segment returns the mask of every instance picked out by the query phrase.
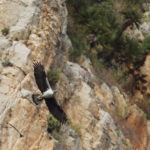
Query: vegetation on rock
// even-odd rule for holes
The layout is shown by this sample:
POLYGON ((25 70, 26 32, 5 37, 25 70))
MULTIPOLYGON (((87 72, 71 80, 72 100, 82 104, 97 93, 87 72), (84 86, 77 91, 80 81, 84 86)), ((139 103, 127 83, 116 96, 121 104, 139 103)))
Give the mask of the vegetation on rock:
POLYGON ((48 118, 48 128, 47 129, 49 133, 50 131, 50 133, 55 130, 55 131, 59 131, 61 124, 56 118, 54 118, 52 114, 49 114, 47 118, 48 118))
POLYGON ((142 11, 141 6, 144 0, 139 0, 135 2, 134 0, 119 1, 117 0, 93 1, 89 0, 87 1, 83 0, 81 5, 80 1, 68 1, 68 6, 71 13, 71 18, 69 22, 69 31, 68 33, 73 44, 73 49, 71 52, 71 58, 75 58, 80 56, 80 55, 84 54, 90 57, 95 59, 102 60, 107 64, 111 65, 111 66, 123 64, 128 65, 132 64, 136 68, 139 64, 139 62, 143 61, 145 57, 150 51, 148 46, 149 40, 148 36, 142 43, 139 43, 137 39, 131 38, 125 31, 130 28, 138 28, 142 18, 142 11), (121 5, 119 8, 116 6, 120 4, 121 5), (72 22, 77 22, 75 23, 72 22))
POLYGON ((14 65, 8 60, 6 60, 2 62, 3 67, 9 67, 7 66, 11 67, 14 65))
POLYGON ((145 37, 145 38, 142 42, 128 34, 131 31, 138 30, 143 18, 144 9, 143 4, 148 2, 145 0, 93 0, 95 1, 89 0, 78 1, 68 0, 67 3, 70 16, 69 17, 68 34, 72 42, 73 46, 73 50, 70 51, 71 56, 71 60, 76 61, 79 56, 84 54, 89 57, 91 60, 95 69, 100 77, 101 78, 107 78, 105 82, 111 84, 111 81, 116 80, 117 86, 121 86, 129 94, 134 95, 134 91, 138 89, 143 93, 146 88, 141 89, 139 84, 145 83, 145 75, 141 75, 139 72, 139 68, 143 65, 146 57, 150 52, 150 36, 145 37))
POLYGON ((5 28, 1 30, 2 34, 5 36, 9 34, 9 28, 5 28))
POLYGON ((51 84, 55 84, 60 78, 60 74, 59 71, 58 71, 54 69, 53 69, 49 71, 47 77, 48 75, 48 79, 51 84))

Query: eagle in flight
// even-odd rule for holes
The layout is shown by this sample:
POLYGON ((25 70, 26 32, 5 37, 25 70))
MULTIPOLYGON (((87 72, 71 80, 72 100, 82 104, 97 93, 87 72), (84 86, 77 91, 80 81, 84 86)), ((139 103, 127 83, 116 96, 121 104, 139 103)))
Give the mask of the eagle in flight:
POLYGON ((52 90, 51 86, 50 85, 44 69, 43 65, 39 63, 35 63, 34 66, 34 75, 36 83, 38 87, 42 94, 43 95, 38 96, 33 94, 33 100, 37 105, 41 100, 45 100, 45 102, 51 114, 57 119, 61 122, 65 122, 67 121, 67 117, 64 111, 63 110, 58 104, 54 96, 54 93, 57 91, 52 90))

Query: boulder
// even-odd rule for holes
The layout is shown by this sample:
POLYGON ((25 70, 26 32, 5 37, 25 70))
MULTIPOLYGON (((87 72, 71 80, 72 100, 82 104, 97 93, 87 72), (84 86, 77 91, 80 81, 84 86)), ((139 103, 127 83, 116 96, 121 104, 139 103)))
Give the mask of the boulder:
POLYGON ((144 22, 141 26, 140 24, 140 29, 142 32, 144 36, 146 36, 150 34, 150 22, 144 22))
POLYGON ((30 64, 30 51, 24 44, 17 42, 13 42, 12 48, 11 46, 8 51, 9 55, 9 57, 7 56, 9 61, 14 65, 19 68, 24 72, 27 73, 29 71, 30 67, 29 68, 30 64))

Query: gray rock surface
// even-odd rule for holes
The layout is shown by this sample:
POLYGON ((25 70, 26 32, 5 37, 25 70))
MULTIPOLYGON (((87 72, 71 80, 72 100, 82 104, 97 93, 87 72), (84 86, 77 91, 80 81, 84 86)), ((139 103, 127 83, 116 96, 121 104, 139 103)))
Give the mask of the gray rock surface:
POLYGON ((117 87, 109 87, 106 83, 100 84, 94 74, 91 62, 84 55, 79 64, 68 61, 68 50, 72 45, 66 33, 67 23, 67 11, 65 3, 65 0, 42 0, 0 0, 0 29, 9 28, 11 32, 6 36, 0 34, 0 150, 53 150, 111 150, 134 150, 134 147, 131 143, 135 144, 131 136, 126 136, 124 130, 129 131, 142 129, 140 133, 133 135, 137 135, 136 143, 144 146, 140 150, 146 146, 148 138, 147 134, 146 121, 144 114, 136 107, 128 108, 128 100, 127 96, 119 91, 117 87), (33 62, 40 61, 48 72, 50 66, 58 67, 60 71, 60 79, 56 85, 57 92, 55 97, 59 104, 66 113, 69 120, 69 122, 66 126, 62 126, 59 133, 62 139, 62 141, 50 138, 47 133, 47 116, 49 113, 44 101, 37 108, 32 101, 32 93, 40 93, 35 82, 33 74, 33 62), (125 124, 123 130, 117 123, 117 121, 125 124), (138 124, 144 120, 140 127, 135 127, 134 124, 138 124), (145 138, 141 139, 140 138, 144 135, 145 138), (119 121, 115 118, 119 117, 119 121), (118 115, 114 113, 120 113, 118 115))

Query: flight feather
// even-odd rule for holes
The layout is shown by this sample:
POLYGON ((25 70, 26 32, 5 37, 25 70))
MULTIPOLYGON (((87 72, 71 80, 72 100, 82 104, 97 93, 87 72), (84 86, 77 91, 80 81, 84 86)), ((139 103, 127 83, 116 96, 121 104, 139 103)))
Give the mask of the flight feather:
POLYGON ((36 83, 38 87, 42 93, 46 91, 48 88, 47 82, 46 79, 46 75, 43 65, 42 65, 39 63, 35 63, 34 66, 34 74, 36 83))

